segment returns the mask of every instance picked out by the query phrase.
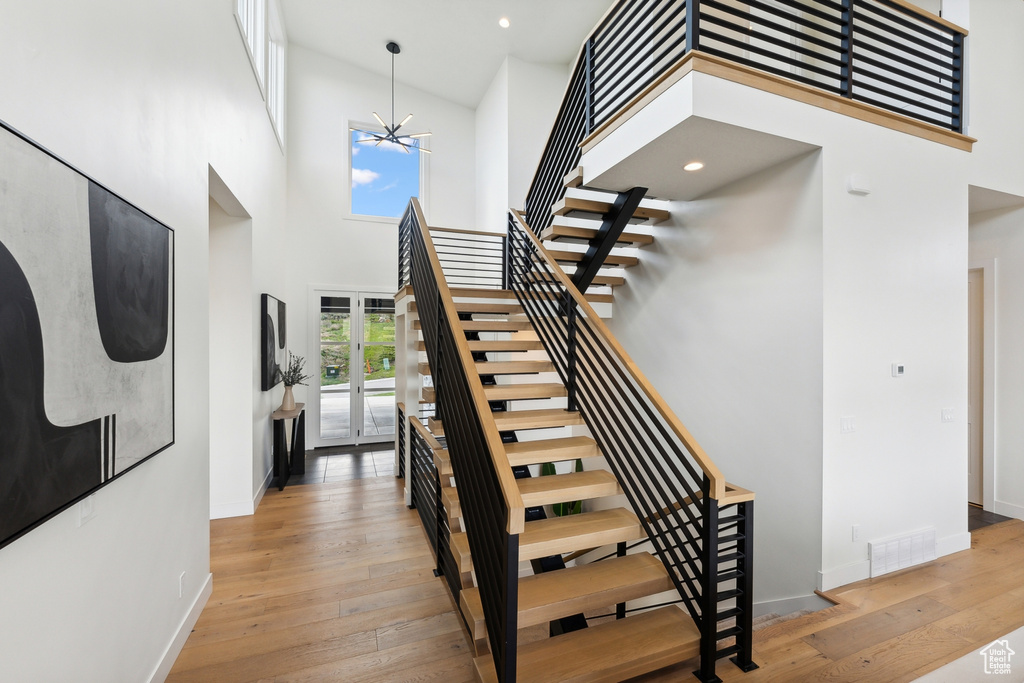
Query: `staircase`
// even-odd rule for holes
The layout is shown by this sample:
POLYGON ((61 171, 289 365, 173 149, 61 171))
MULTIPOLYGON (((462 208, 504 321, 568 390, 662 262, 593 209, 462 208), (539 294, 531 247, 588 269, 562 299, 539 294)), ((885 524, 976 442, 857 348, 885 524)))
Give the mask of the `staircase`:
MULTIPOLYGON (((614 441, 634 438, 629 428, 618 427, 614 437, 592 423, 606 408, 592 405, 593 387, 565 370, 577 362, 549 340, 554 330, 577 318, 567 301, 566 276, 529 229, 510 227, 507 248, 509 289, 448 288, 440 263, 431 261, 430 232, 414 199, 402 226, 417 233, 410 239, 412 291, 414 301, 405 302, 415 349, 427 355, 415 364, 421 375, 431 377, 419 400, 438 409, 424 427, 414 418, 412 434, 430 445, 438 494, 436 519, 439 573, 445 573, 443 552, 450 547, 449 583, 477 652, 476 667, 480 681, 620 681, 700 656, 702 680, 714 681, 714 661, 725 654, 719 642, 734 639, 742 662, 749 662, 749 588, 737 588, 750 573, 742 514, 723 516, 711 526, 694 523, 700 509, 724 510, 749 503, 753 494, 726 485, 712 465, 710 478, 691 465, 688 484, 678 487, 679 473, 666 473, 663 482, 638 482, 637 471, 647 469, 648 479, 664 462, 622 462, 635 447, 614 441), (583 470, 536 477, 540 465, 583 460, 583 470), (549 516, 547 506, 568 501, 585 501, 579 514, 549 516), (549 624, 548 637, 519 643, 520 629, 549 624), (565 559, 599 555, 610 549, 601 561, 565 559), (519 243, 532 240, 528 254, 519 243), (702 546, 716 558, 701 557, 702 546), (522 266, 546 260, 544 267, 522 266)), ((585 306, 588 322, 600 321, 587 299, 607 302, 608 295, 576 295, 574 306, 585 306)), ((580 344, 597 343, 586 329, 579 329, 580 344)))

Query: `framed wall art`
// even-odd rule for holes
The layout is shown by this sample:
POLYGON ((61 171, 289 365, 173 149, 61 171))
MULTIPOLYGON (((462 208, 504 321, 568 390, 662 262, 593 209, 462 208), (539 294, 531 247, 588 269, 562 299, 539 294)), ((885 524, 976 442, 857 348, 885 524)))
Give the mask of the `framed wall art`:
POLYGON ((287 334, 286 323, 286 304, 268 294, 264 293, 261 297, 261 389, 266 392, 281 382, 282 367, 286 361, 287 334))
POLYGON ((0 438, 0 548, 46 520, 174 443, 174 233, 170 228, 0 122, 0 438))

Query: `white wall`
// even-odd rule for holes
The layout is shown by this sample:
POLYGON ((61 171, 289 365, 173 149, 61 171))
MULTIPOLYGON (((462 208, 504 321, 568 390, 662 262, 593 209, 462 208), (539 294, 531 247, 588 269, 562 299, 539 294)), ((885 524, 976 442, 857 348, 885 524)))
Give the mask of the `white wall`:
MULTIPOLYGON (((279 267, 288 272, 288 284, 283 297, 289 309, 289 349, 307 357, 307 367, 317 368, 317 358, 310 358, 307 316, 309 284, 394 293, 397 287, 397 222, 379 222, 353 219, 350 213, 349 122, 372 122, 372 111, 390 111, 391 80, 296 45, 289 47, 288 84, 288 255, 279 267)), ((475 224, 475 119, 473 110, 399 84, 396 93, 397 111, 414 113, 415 130, 433 132, 428 144, 433 153, 426 156, 428 189, 421 201, 430 225, 469 229, 475 224)), ((296 401, 306 401, 308 388, 297 386, 296 401)), ((307 419, 307 436, 317 427, 307 419)))
MULTIPOLYGON (((940 554, 969 547, 966 525, 966 385, 967 153, 700 73, 688 76, 616 131, 582 160, 592 178, 627 153, 637 138, 645 141, 691 114, 821 147, 822 383, 815 391, 821 404, 821 483, 820 584, 827 589, 868 576, 867 542, 907 533, 928 526, 936 527, 940 554), (853 173, 864 175, 875 190, 868 196, 848 195, 845 181, 853 173), (889 375, 891 362, 906 363, 907 375, 897 381, 889 375), (854 417, 856 432, 840 435, 840 417, 854 417), (940 422, 943 408, 953 409, 953 423, 940 422), (860 526, 860 539, 852 539, 852 526, 860 526)), ((723 464, 727 477, 760 493, 761 482, 723 464)), ((771 340, 776 349, 803 342, 797 331, 782 330, 771 340)), ((774 575, 757 601, 782 593, 789 577, 774 575)), ((743 367, 723 366, 720 382, 738 384, 743 367)), ((759 420, 758 414, 739 414, 734 421, 734 430, 759 420)), ((770 252, 758 241, 746 245, 765 259, 770 252)), ((695 433, 701 443, 727 436, 708 433, 695 433)), ((708 449, 715 462, 735 456, 708 449)), ((766 540, 773 547, 786 540, 769 534, 766 540)), ((794 497, 808 493, 795 486, 794 497)), ((716 352, 709 340, 706 351, 716 352)), ((813 548, 818 539, 805 540, 813 548)))
POLYGON ((994 286, 995 320, 986 320, 986 334, 995 331, 994 347, 996 356, 985 361, 994 361, 993 373, 986 367, 986 379, 995 374, 994 392, 990 387, 986 393, 994 396, 995 404, 984 408, 994 411, 994 433, 985 435, 992 442, 985 449, 992 448, 994 471, 985 475, 985 486, 994 485, 994 490, 985 492, 987 500, 991 493, 994 512, 1024 519, 1024 459, 1021 455, 1021 446, 1024 442, 1024 425, 1020 418, 1024 403, 1024 357, 1019 351, 1024 335, 1024 208, 1017 207, 971 214, 970 259, 972 264, 994 263, 995 268, 986 269, 985 278, 995 275, 994 282, 985 282, 986 290, 994 286))
POLYGON ((509 158, 510 154, 509 133, 509 59, 505 59, 477 108, 475 115, 476 139, 476 218, 475 229, 501 232, 505 229, 508 209, 509 158))
POLYGON ((821 163, 818 152, 769 169, 691 202, 672 202, 672 221, 655 226, 655 244, 640 251, 642 265, 628 271, 629 286, 616 290, 616 315, 608 325, 732 483, 755 490, 755 595, 758 603, 806 596, 814 585, 821 554, 822 232, 821 163))
POLYGON ((1024 196, 1024 165, 1021 161, 1021 152, 1024 148, 1024 127, 1020 126, 1024 110, 1024 101, 1013 86, 1024 81, 1024 42, 1020 38, 1024 25, 1024 4, 1016 0, 972 0, 970 4, 970 33, 967 39, 969 76, 967 80, 968 116, 968 134, 978 139, 970 158, 970 184, 1024 196))
POLYGON ((253 216, 254 288, 276 288, 283 280, 277 257, 284 214, 284 163, 231 14, 231 3, 185 0, 175 3, 142 3, 112 0, 83 3, 0 0, 0 61, 0 118, 175 229, 175 445, 95 494, 96 517, 78 528, 76 509, 70 509, 0 551, 0 659, 5 679, 24 681, 146 681, 154 674, 176 635, 186 622, 209 577, 209 367, 208 328, 209 168, 212 164, 253 216), (179 574, 185 572, 184 597, 178 598, 179 574))
POLYGON ((570 74, 568 65, 534 64, 509 56, 509 93, 508 206, 521 209, 525 207, 525 199, 556 117, 570 74))
POLYGON ((259 328, 259 317, 252 317, 252 250, 251 219, 230 217, 211 197, 209 218, 210 358, 210 519, 252 513, 254 454, 254 442, 252 426, 253 398, 260 386, 252 387, 253 368, 259 365, 251 340, 254 327, 259 328))
POLYGON ((523 208, 529 187, 537 168, 563 96, 569 74, 567 65, 534 64, 509 56, 501 65, 476 111, 477 165, 476 192, 477 196, 476 229, 505 232, 508 208, 523 208))

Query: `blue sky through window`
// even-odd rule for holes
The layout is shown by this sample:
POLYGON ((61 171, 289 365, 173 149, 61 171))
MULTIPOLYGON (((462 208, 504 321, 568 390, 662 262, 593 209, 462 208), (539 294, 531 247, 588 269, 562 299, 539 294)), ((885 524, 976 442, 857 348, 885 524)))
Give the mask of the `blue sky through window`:
POLYGON ((420 152, 405 153, 400 146, 385 142, 377 146, 373 143, 357 142, 369 136, 360 131, 351 131, 352 153, 352 213, 358 215, 382 216, 400 218, 407 206, 410 198, 419 194, 420 152))

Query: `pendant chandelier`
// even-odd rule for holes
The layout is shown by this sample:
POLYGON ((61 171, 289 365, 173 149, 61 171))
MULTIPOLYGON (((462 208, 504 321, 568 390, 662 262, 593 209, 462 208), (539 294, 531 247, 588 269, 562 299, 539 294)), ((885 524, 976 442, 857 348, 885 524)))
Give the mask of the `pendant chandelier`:
POLYGON ((378 132, 354 129, 368 137, 357 140, 358 143, 374 143, 374 146, 378 146, 385 142, 400 146, 405 153, 409 154, 413 150, 428 153, 431 151, 420 146, 419 139, 430 136, 432 133, 399 134, 398 131, 413 117, 411 113, 396 125, 394 113, 394 90, 395 86, 394 67, 395 56, 401 52, 400 46, 395 41, 389 41, 386 46, 392 57, 392 73, 391 77, 392 95, 391 124, 387 124, 377 112, 373 112, 373 116, 386 132, 382 134, 378 132))

